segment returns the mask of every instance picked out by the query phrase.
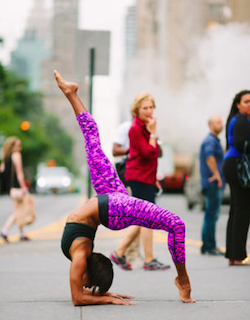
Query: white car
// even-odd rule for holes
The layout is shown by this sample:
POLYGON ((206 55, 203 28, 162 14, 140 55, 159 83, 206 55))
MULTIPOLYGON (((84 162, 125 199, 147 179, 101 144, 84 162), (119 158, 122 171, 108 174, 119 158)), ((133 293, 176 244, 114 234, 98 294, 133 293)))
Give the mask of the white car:
POLYGON ((68 193, 72 187, 72 175, 66 167, 41 167, 38 171, 36 179, 36 192, 40 194, 57 193, 68 193))

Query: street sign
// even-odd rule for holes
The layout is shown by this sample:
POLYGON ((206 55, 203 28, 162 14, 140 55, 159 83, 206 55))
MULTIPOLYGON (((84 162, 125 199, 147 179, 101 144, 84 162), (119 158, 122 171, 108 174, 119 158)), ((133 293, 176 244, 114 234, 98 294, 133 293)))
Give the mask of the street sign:
POLYGON ((95 49, 95 66, 94 75, 109 75, 109 67, 110 45, 110 31, 81 30, 77 30, 76 37, 76 44, 75 61, 76 73, 79 79, 83 81, 85 76, 89 75, 90 53, 90 49, 93 48, 95 49))

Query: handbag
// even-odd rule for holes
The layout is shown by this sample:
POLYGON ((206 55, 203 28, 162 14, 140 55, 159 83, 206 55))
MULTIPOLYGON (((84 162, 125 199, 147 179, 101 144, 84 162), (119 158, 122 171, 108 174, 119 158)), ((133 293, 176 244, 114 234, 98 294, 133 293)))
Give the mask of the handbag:
POLYGON ((19 201, 23 199, 24 193, 22 189, 20 188, 11 188, 10 191, 10 196, 12 200, 16 200, 19 201))
POLYGON ((124 157, 123 159, 115 164, 116 170, 118 175, 120 179, 123 183, 126 187, 127 185, 125 178, 126 160, 127 162, 128 157, 124 157))
POLYGON ((22 210, 20 210, 20 213, 17 217, 16 221, 17 225, 22 226, 33 224, 36 219, 36 214, 34 202, 34 198, 30 193, 26 193, 23 197, 22 204, 22 210))
POLYGON ((244 151, 241 158, 237 158, 237 174, 238 180, 242 188, 250 188, 250 161, 249 156, 247 153, 248 141, 245 141, 244 146, 244 151))

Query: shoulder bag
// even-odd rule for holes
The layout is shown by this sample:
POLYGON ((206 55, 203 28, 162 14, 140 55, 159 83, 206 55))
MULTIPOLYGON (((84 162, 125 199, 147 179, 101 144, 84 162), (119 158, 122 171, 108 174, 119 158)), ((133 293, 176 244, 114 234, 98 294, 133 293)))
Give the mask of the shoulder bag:
POLYGON ((127 186, 126 179, 125 181, 125 176, 126 162, 128 158, 128 156, 125 156, 125 157, 120 160, 122 161, 117 162, 115 165, 116 170, 118 175, 120 179, 123 183, 126 187, 127 186))
POLYGON ((245 141, 244 146, 244 151, 241 158, 237 158, 237 174, 238 180, 242 188, 250 188, 250 157, 247 153, 248 145, 248 141, 245 141))

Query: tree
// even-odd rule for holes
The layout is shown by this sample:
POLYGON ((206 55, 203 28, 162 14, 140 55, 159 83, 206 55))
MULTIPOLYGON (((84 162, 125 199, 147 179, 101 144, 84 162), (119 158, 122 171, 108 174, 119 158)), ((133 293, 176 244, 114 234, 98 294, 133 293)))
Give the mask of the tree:
POLYGON ((52 159, 56 161, 57 165, 62 165, 72 169, 72 139, 62 128, 59 121, 56 117, 46 113, 43 108, 42 101, 43 97, 41 93, 37 92, 30 92, 28 88, 28 84, 27 80, 20 77, 5 68, 0 63, 0 136, 17 136, 21 139, 23 146, 23 160, 26 171, 28 175, 34 177, 36 169, 38 163, 52 159), (30 127, 27 131, 22 130, 20 126, 23 121, 29 121, 30 127))

